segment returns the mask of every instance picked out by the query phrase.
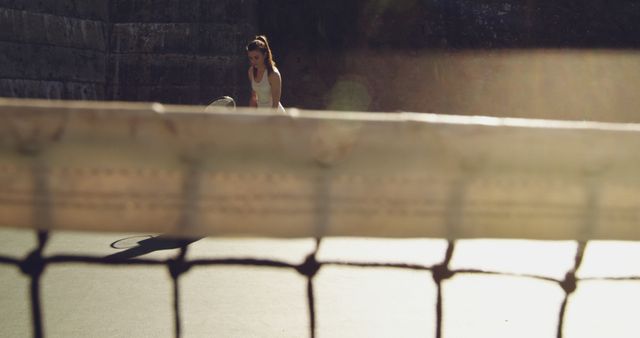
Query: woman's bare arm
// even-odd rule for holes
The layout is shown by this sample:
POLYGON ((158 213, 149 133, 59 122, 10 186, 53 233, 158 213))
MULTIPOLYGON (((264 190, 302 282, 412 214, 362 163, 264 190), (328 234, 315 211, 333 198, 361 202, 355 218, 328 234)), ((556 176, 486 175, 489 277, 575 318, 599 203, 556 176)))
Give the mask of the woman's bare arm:
POLYGON ((281 97, 281 77, 280 73, 276 70, 274 68, 274 71, 270 74, 268 78, 271 88, 272 96, 273 108, 277 108, 279 106, 281 97))
POLYGON ((257 107, 257 96, 255 92, 256 91, 251 91, 251 95, 249 103, 250 108, 251 107, 257 107))
MULTIPOLYGON (((257 107, 257 96, 254 90, 251 91, 251 96, 249 102, 249 106, 252 107, 257 107)), ((248 72, 249 82, 251 85, 252 81, 252 73, 253 67, 250 67, 248 72)))

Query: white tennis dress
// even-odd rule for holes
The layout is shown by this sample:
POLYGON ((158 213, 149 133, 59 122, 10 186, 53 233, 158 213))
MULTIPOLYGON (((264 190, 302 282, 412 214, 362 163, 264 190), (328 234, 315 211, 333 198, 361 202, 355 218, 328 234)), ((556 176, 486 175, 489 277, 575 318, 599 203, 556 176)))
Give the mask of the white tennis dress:
MULTIPOLYGON (((251 77, 251 85, 253 90, 256 94, 257 98, 257 106, 260 108, 271 108, 273 104, 272 94, 271 90, 271 86, 268 80, 268 72, 266 69, 261 80, 258 82, 255 81, 253 71, 250 71, 251 77)), ((285 112, 284 108, 280 102, 277 110, 280 112, 285 112)))

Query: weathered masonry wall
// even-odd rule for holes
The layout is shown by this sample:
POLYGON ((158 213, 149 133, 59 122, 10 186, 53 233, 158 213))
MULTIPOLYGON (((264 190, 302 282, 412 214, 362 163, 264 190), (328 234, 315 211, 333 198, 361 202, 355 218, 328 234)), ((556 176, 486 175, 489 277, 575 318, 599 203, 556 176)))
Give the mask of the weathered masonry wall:
POLYGON ((143 101, 156 101, 166 103, 205 104, 222 95, 231 95, 240 102, 248 101, 249 89, 245 74, 247 66, 245 44, 256 32, 254 0, 64 0, 55 1, 35 0, 0 0, 0 96, 38 98, 143 101))
POLYGON ((246 104, 249 94, 249 85, 245 75, 248 62, 244 49, 246 41, 256 34, 255 21, 255 5, 253 0, 111 0, 110 5, 112 31, 109 42, 111 50, 108 57, 107 92, 109 97, 116 100, 139 101, 156 101, 169 103, 206 104, 218 96, 229 95, 246 104))
POLYGON ((640 98, 636 93, 640 83, 640 2, 633 0, 606 2, 602 0, 530 0, 526 1, 412 0, 395 1, 289 0, 0 0, 0 96, 138 101, 156 101, 166 103, 206 104, 220 95, 233 96, 240 105, 247 105, 249 92, 245 43, 258 32, 268 35, 283 80, 282 97, 283 106, 313 109, 428 112, 444 114, 507 116, 562 119, 638 122, 640 98))
POLYGON ((108 0, 60 0, 56 1, 18 0, 0 0, 0 96, 60 99, 105 99, 106 63, 105 57, 108 52, 107 36, 108 0))

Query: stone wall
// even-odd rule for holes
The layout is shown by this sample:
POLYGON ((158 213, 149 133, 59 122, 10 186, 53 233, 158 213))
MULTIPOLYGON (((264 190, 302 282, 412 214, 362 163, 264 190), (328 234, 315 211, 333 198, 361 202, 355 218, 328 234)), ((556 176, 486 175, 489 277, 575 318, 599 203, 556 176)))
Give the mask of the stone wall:
POLYGON ((248 102, 249 86, 246 76, 247 63, 244 48, 246 41, 256 33, 255 0, 0 0, 0 96, 60 99, 85 99, 139 101, 156 101, 165 103, 206 104, 217 96, 230 95, 240 102, 248 102))
POLYGON ((0 0, 0 96, 60 99, 105 99, 106 64, 105 57, 108 51, 106 38, 107 34, 108 0, 60 0, 56 1, 20 0, 0 0))
POLYGON ((119 100, 193 104, 206 104, 220 95, 233 96, 240 105, 247 103, 250 90, 246 75, 247 63, 244 45, 255 33, 267 34, 283 77, 282 103, 287 107, 346 110, 401 111, 622 121, 637 121, 635 110, 640 101, 634 90, 640 83, 640 4, 636 1, 571 0, 483 1, 457 0, 353 1, 263 0, 0 0, 0 96, 119 100))
POLYGON ((248 102, 249 89, 246 77, 247 60, 244 49, 246 41, 256 33, 255 22, 255 0, 110 0, 110 8, 112 29, 109 42, 111 48, 108 60, 108 96, 114 100, 152 101, 187 104, 206 104, 216 97, 228 94, 240 102, 248 102))

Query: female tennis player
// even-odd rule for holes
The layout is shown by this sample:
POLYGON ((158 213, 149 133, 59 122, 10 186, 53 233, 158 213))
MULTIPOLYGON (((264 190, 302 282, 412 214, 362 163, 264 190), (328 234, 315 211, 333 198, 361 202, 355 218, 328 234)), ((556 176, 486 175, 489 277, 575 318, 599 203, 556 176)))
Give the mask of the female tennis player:
POLYGON ((248 56, 251 66, 248 71, 248 74, 252 89, 251 98, 249 104, 250 106, 262 108, 273 108, 284 113, 284 109, 280 101, 281 97, 281 86, 282 82, 280 73, 276 67, 266 36, 261 35, 257 37, 246 46, 248 56))

